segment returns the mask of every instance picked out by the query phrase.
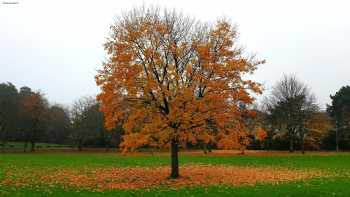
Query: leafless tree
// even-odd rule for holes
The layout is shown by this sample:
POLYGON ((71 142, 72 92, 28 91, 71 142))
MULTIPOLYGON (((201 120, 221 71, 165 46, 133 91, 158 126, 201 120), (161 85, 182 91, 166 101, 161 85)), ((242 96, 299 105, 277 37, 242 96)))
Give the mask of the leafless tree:
POLYGON ((292 152, 294 151, 295 140, 298 139, 300 140, 302 152, 304 153, 304 142, 307 132, 306 121, 311 118, 312 114, 316 112, 319 108, 316 102, 316 99, 307 85, 300 81, 293 75, 285 75, 272 89, 271 94, 265 98, 264 103, 264 108, 266 111, 272 124, 281 132, 285 131, 289 140, 289 151, 292 152))
POLYGON ((79 151, 81 151, 85 139, 89 137, 91 133, 87 123, 86 121, 86 117, 88 112, 90 108, 97 104, 96 98, 92 97, 82 97, 74 102, 71 111, 72 128, 73 130, 70 137, 74 141, 77 146, 79 151))

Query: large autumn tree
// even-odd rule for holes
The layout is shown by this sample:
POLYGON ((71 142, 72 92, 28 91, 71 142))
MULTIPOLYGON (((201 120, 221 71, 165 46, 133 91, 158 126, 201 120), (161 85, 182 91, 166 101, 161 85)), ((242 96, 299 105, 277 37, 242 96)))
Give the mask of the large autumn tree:
POLYGON ((246 132, 242 116, 250 113, 247 108, 240 108, 241 104, 251 104, 253 100, 252 93, 261 93, 260 84, 244 78, 244 74, 252 74, 263 61, 258 61, 252 56, 245 55, 241 47, 237 45, 238 31, 226 20, 219 20, 213 25, 207 25, 191 18, 179 14, 174 11, 160 10, 156 8, 142 8, 135 9, 120 16, 111 27, 111 33, 105 45, 108 56, 108 60, 103 65, 96 77, 96 81, 102 92, 98 95, 98 99, 101 103, 101 109, 105 116, 105 126, 110 130, 122 122, 125 132, 122 145, 124 151, 147 145, 154 147, 171 147, 171 177, 175 178, 179 176, 178 163, 178 155, 179 147, 184 147, 186 143, 196 143, 200 140, 206 143, 216 143, 218 147, 227 149, 238 148, 241 140, 245 138, 246 132))

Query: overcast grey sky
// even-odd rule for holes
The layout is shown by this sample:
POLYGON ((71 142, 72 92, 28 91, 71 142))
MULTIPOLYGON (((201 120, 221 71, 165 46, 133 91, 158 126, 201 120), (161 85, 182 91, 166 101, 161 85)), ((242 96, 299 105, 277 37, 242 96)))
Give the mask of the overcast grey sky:
POLYGON ((267 63, 259 68, 253 78, 263 84, 267 90, 285 74, 296 74, 298 78, 308 84, 318 98, 319 104, 324 105, 330 102, 329 95, 334 93, 342 86, 350 83, 350 64, 347 58, 350 57, 350 2, 345 0, 282 0, 217 0, 203 1, 187 0, 165 1, 160 0, 144 1, 133 0, 117 1, 69 1, 61 0, 53 1, 45 0, 41 1, 29 0, 0 0, 0 82, 10 81, 19 87, 25 85, 45 93, 51 103, 70 104, 79 97, 99 93, 94 81, 94 76, 105 56, 102 45, 109 33, 109 28, 115 16, 130 8, 144 4, 157 5, 161 7, 174 8, 186 14, 197 18, 203 21, 214 22, 217 18, 227 17, 239 25, 240 41, 246 48, 248 52, 256 52, 260 58, 266 59, 267 63), (7 4, 3 2, 18 2, 18 4, 7 4))

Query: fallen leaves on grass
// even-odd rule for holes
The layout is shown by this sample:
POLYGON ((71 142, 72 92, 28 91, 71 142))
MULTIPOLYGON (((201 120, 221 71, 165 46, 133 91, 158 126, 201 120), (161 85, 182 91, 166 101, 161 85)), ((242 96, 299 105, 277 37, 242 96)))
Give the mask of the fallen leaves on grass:
POLYGON ((97 191, 116 189, 131 189, 161 187, 174 187, 203 186, 216 185, 220 184, 237 186, 242 185, 254 185, 257 183, 279 183, 283 182, 301 180, 310 178, 323 176, 322 172, 314 171, 306 171, 285 169, 281 168, 261 167, 218 166, 188 165, 180 168, 181 177, 177 179, 169 179, 169 167, 143 167, 121 168, 91 168, 71 169, 67 168, 63 169, 52 169, 32 170, 24 172, 13 170, 7 170, 4 178, 0 183, 4 185, 11 185, 19 187, 24 186, 30 186, 34 187, 43 186, 53 187, 58 185, 65 188, 86 189, 97 191))

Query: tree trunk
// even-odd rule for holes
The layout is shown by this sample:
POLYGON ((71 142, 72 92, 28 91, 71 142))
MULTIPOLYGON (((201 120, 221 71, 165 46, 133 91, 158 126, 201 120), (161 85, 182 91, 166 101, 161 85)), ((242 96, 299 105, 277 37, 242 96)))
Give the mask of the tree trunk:
POLYGON ((290 137, 289 148, 289 152, 294 152, 294 141, 293 137, 290 137))
POLYGON ((200 143, 204 153, 205 154, 209 153, 208 152, 207 148, 207 144, 206 143, 201 141, 200 143))
POLYGON ((81 139, 79 139, 78 142, 78 151, 82 151, 83 148, 82 147, 83 140, 81 139))
POLYGON ((304 147, 305 143, 305 134, 306 132, 304 128, 301 128, 300 134, 301 142, 301 150, 302 154, 305 154, 305 145, 304 147))
POLYGON ((176 141, 176 140, 172 139, 174 140, 171 140, 171 173, 170 178, 178 178, 179 176, 179 170, 178 153, 178 145, 176 141))
POLYGON ((82 146, 79 142, 78 147, 78 151, 82 151, 82 146))
POLYGON ((304 137, 302 137, 301 142, 301 148, 302 154, 305 154, 305 150, 304 145, 305 144, 304 140, 305 142, 304 137))
POLYGON ((24 147, 23 151, 26 152, 28 143, 26 140, 24 143, 23 149, 24 147))
POLYGON ((35 150, 35 142, 37 139, 37 135, 39 131, 39 124, 38 126, 39 122, 38 124, 39 120, 37 119, 36 119, 34 124, 34 128, 33 126, 34 130, 32 132, 34 133, 32 133, 30 138, 31 146, 31 152, 34 152, 35 150))
POLYGON ((106 143, 105 148, 105 152, 109 152, 110 147, 109 143, 110 142, 106 143))
POLYGON ((2 139, 2 152, 5 152, 6 146, 7 145, 8 131, 7 133, 3 127, 0 127, 1 128, 0 132, 2 139))
POLYGON ((34 152, 35 150, 35 141, 31 141, 31 152, 34 152))
POLYGON ((6 141, 2 141, 2 153, 4 153, 6 148, 6 141))
POLYGON ((338 126, 336 126, 336 140, 335 138, 336 144, 336 152, 339 152, 339 138, 338 134, 339 130, 338 131, 338 126))
POLYGON ((209 142, 206 147, 207 147, 208 152, 211 153, 212 152, 212 148, 209 142))
POLYGON ((7 142, 5 138, 2 140, 2 152, 4 153, 6 148, 7 142))
POLYGON ((241 148, 241 153, 239 154, 244 155, 245 155, 245 148, 241 148))

